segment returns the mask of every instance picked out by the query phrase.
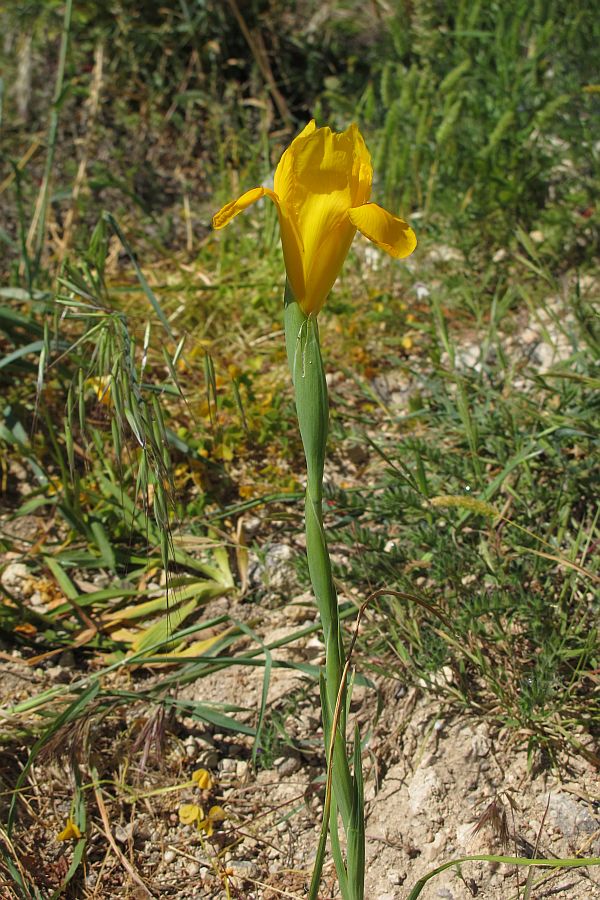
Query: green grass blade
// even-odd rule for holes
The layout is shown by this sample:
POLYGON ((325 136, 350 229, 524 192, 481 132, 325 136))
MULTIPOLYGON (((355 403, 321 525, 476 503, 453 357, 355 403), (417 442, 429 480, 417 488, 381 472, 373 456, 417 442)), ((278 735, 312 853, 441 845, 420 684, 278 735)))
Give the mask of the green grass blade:
POLYGON ((143 291, 170 338, 173 338, 173 333, 167 318, 162 309, 155 295, 147 281, 137 261, 136 255, 115 218, 111 214, 105 211, 104 216, 121 243, 130 260, 143 291))
POLYGON ((570 868, 580 868, 600 865, 600 857, 584 858, 544 859, 533 859, 493 855, 472 855, 451 860, 434 869, 418 881, 410 892, 407 900, 417 900, 426 884, 433 878, 449 868, 471 861, 486 861, 492 863, 502 863, 515 866, 533 867, 545 867, 553 869, 570 868))

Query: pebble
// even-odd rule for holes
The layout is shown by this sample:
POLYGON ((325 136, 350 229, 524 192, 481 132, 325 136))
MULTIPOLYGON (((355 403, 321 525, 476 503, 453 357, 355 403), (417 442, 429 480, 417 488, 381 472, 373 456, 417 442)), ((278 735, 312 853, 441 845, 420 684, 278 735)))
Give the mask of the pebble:
POLYGON ((274 764, 280 776, 288 777, 298 772, 301 768, 301 763, 299 758, 295 756, 289 756, 277 759, 274 764))
POLYGON ((247 761, 243 760, 238 760, 236 763, 236 777, 241 780, 245 778, 248 772, 249 767, 247 761))
POLYGON ((177 855, 176 852, 168 848, 163 855, 163 859, 166 864, 172 864, 175 860, 177 855))
POLYGON ((559 791, 550 794, 548 813, 548 823, 558 828, 566 838, 580 838, 584 835, 594 834, 600 827, 600 820, 590 812, 588 804, 581 802, 574 796, 565 792, 559 791))
POLYGON ((67 683, 70 679, 70 672, 59 665, 49 666, 46 670, 46 675, 53 681, 61 683, 67 683))
POLYGON ((134 822, 129 822, 125 827, 117 823, 114 829, 114 835, 115 839, 121 843, 127 843, 133 836, 134 826, 134 822))
POLYGON ((275 543, 264 548, 260 556, 252 560, 249 567, 249 579, 252 587, 266 589, 275 594, 286 596, 294 593, 297 588, 296 570, 293 561, 294 552, 288 544, 275 543))
POLYGON ((187 874, 191 877, 197 876, 200 871, 200 867, 197 862, 191 861, 186 867, 187 874))
POLYGON ((252 879, 256 877, 259 872, 255 863, 250 861, 244 861, 236 860, 231 863, 229 867, 232 871, 234 877, 240 878, 244 880, 248 879, 252 879))
MULTIPOLYGON (((477 757, 484 757, 488 755, 490 751, 490 743, 485 734, 477 734, 473 736, 471 743, 472 752, 477 757)), ((482 762, 481 768, 483 771, 484 767, 482 762)))
POLYGON ((34 589, 34 582, 32 574, 28 567, 22 563, 11 563, 5 568, 0 577, 0 582, 5 589, 19 599, 24 600, 30 597, 34 589))
POLYGON ((531 327, 527 327, 520 333, 520 339, 525 345, 529 346, 536 343, 540 340, 540 335, 538 331, 531 327))
POLYGON ((217 768, 219 761, 219 754, 217 750, 212 748, 209 748, 205 750, 201 750, 196 759, 198 766, 209 770, 217 768))

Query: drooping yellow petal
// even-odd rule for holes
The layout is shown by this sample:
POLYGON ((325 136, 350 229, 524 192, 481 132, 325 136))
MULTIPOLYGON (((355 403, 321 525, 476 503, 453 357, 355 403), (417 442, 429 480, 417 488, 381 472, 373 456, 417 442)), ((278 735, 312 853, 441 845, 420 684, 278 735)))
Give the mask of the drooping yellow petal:
POLYGON ((263 186, 249 190, 235 200, 230 202, 223 207, 213 216, 212 223, 214 230, 223 229, 234 217, 265 196, 272 200, 277 209, 280 227, 282 245, 288 277, 296 296, 303 296, 305 279, 304 273, 302 239, 298 232, 294 222, 290 217, 287 209, 276 192, 266 187, 263 186))
POLYGON ((227 225, 232 219, 251 205, 263 197, 268 196, 279 208, 279 201, 277 196, 271 189, 261 186, 247 191, 237 199, 230 202, 223 207, 213 216, 212 223, 214 229, 221 229, 227 225))
POLYGON ((348 210, 348 217, 359 231, 390 255, 396 258, 404 258, 411 254, 415 248, 417 243, 416 237, 413 231, 405 221, 393 215, 375 203, 368 203, 362 206, 348 210))

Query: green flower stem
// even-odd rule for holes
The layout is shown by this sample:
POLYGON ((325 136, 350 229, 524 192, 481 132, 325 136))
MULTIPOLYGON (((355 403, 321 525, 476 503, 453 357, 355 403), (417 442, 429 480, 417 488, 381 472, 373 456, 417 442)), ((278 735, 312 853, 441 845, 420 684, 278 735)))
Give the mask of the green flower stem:
MULTIPOLYGON (((329 747, 338 693, 344 676, 345 656, 341 633, 337 598, 323 526, 322 508, 323 494, 323 477, 329 417, 327 386, 320 348, 317 317, 305 315, 296 301, 288 284, 286 284, 284 318, 288 360, 294 386, 298 420, 306 458, 307 478, 305 517, 308 566, 323 629, 326 656, 325 675, 321 685, 321 694, 325 743, 329 747)), ((339 810, 347 836, 350 828, 356 834, 356 796, 357 784, 363 785, 359 776, 351 777, 346 751, 346 688, 344 683, 339 721, 333 745, 333 758, 326 761, 332 769, 334 808, 339 810)), ((348 884, 346 896, 352 899, 362 897, 362 886, 348 884)), ((339 886, 346 885, 347 871, 340 872, 341 856, 336 852, 339 886)), ((349 863, 349 871, 355 868, 349 863)))

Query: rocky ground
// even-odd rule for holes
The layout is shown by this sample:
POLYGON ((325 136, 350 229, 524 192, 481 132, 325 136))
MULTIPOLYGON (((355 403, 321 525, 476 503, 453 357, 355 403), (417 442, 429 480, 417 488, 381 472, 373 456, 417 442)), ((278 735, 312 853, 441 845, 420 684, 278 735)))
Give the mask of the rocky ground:
MULTIPOLYGON (((142 764, 139 746, 133 753, 126 737, 139 708, 90 724, 89 754, 104 777, 101 798, 107 820, 101 821, 92 791, 88 796, 91 837, 87 866, 74 895, 87 898, 139 897, 275 899, 305 896, 318 836, 323 795, 320 721, 316 686, 298 670, 274 668, 270 687, 268 729, 278 723, 284 739, 273 740, 253 767, 251 740, 187 718, 167 725, 159 756, 153 744, 142 764), (211 837, 179 820, 182 803, 220 804, 228 816, 211 837), (191 778, 197 768, 209 770, 214 786, 203 794, 191 778), (129 746, 129 759, 117 750, 129 746)), ((529 761, 520 738, 427 695, 418 687, 406 690, 388 682, 356 689, 352 709, 368 739, 364 756, 367 806, 367 899, 403 900, 417 879, 443 862, 466 855, 486 853, 544 857, 600 856, 600 776, 582 757, 564 758, 553 769, 540 757, 529 761), (373 720, 378 698, 382 713, 373 720)), ((41 886, 50 886, 72 856, 69 843, 56 840, 71 810, 72 764, 57 746, 33 766, 15 834, 26 869, 35 850, 41 886)), ((444 871, 424 888, 423 898, 499 900, 523 896, 527 870, 485 862, 469 862, 444 871)), ((179 690, 180 698, 230 704, 247 709, 237 717, 254 722, 262 691, 263 669, 242 667, 223 670, 179 690)), ((2 706, 73 677, 66 660, 33 670, 6 651, 2 655, 2 706)), ((559 896, 576 900, 600 897, 600 869, 591 868, 557 872, 534 870, 532 897, 559 896)), ((290 606, 275 608, 257 630, 268 644, 315 620, 308 596, 300 594, 290 606)), ((312 636, 272 652, 275 660, 320 663, 324 646, 312 636)), ((233 616, 248 617, 248 609, 222 598, 207 613, 227 609, 233 616)), ((325 867, 322 897, 338 897, 332 864, 325 867)), ((5 764, 4 785, 15 771, 14 760, 5 764)), ((19 896, 5 885, 3 897, 19 896)))

